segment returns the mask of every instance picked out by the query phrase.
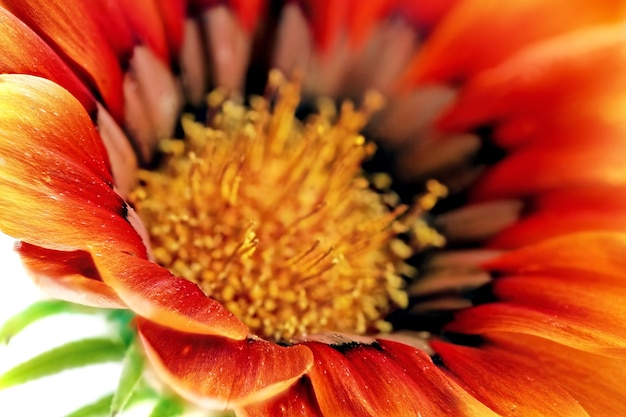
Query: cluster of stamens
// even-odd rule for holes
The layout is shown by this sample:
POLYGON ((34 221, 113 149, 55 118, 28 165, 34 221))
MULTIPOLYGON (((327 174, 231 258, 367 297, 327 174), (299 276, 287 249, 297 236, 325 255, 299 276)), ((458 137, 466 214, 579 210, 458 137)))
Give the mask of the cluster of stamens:
MULTIPOLYGON (((141 184, 132 194, 135 207, 148 227, 154 259, 177 275, 197 283, 207 295, 220 301, 261 337, 279 341, 327 330, 360 334, 389 331, 392 327, 383 318, 393 309, 407 307, 404 274, 411 269, 403 261, 414 252, 397 235, 411 230, 404 218, 417 211, 401 205, 390 208, 380 192, 374 191, 360 169, 363 161, 375 150, 359 133, 370 115, 380 105, 380 96, 370 96, 358 111, 349 103, 343 104, 338 114, 328 105, 302 123, 293 116, 299 101, 299 87, 272 73, 268 90, 277 95, 275 102, 263 97, 251 97, 249 108, 226 100, 216 107, 208 128, 185 116, 182 121, 186 140, 167 140, 160 146, 165 153, 164 165, 157 171, 141 171, 141 184)), ((220 100, 215 92, 209 103, 220 100)))

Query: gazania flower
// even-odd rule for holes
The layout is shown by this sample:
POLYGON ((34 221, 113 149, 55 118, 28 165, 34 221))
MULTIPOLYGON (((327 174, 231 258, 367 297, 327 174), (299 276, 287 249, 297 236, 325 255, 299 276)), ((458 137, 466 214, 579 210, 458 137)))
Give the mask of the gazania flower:
POLYGON ((206 409, 232 409, 240 416, 273 415, 597 416, 618 415, 626 408, 624 391, 626 332, 623 252, 626 247, 621 191, 625 185, 623 104, 626 97, 624 23, 626 5, 623 1, 531 0, 506 4, 490 0, 458 0, 421 5, 398 0, 361 3, 286 2, 278 7, 261 2, 72 2, 72 7, 42 0, 0 2, 2 54, 0 84, 0 230, 20 241, 17 249, 28 272, 51 296, 90 306, 132 311, 141 349, 161 383, 186 399, 206 409), (410 209, 396 202, 379 177, 368 182, 358 167, 370 153, 361 129, 397 156, 399 177, 428 184, 410 209), (298 96, 294 84, 280 84, 272 71, 263 97, 246 96, 247 109, 235 101, 271 67, 300 72, 306 96, 357 97, 362 106, 344 105, 337 116, 326 106, 306 123, 294 120, 298 96), (181 123, 186 141, 162 140, 173 132, 183 95, 194 106, 203 102, 208 68, 219 91, 209 96, 208 129, 184 117, 181 123), (448 239, 447 248, 423 252, 415 279, 405 259, 413 254, 407 243, 439 245, 434 227, 448 239), (361 93, 372 86, 387 96, 388 105, 365 125, 377 102, 361 93), (165 154, 158 170, 146 171, 157 148, 165 154), (432 176, 447 185, 452 196, 425 214, 445 192, 432 176), (416 216, 432 225, 415 227, 416 216))

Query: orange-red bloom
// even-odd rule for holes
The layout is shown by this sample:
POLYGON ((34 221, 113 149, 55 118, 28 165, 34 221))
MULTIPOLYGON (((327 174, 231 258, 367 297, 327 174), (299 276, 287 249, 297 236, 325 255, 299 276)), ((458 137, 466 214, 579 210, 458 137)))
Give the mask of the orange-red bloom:
MULTIPOLYGON (((54 297, 103 308, 128 308, 137 315, 136 327, 147 357, 161 380, 185 398, 209 409, 234 409, 238 415, 389 416, 596 416, 619 415, 626 407, 626 324, 624 197, 626 179, 624 99, 626 95, 625 1, 517 0, 505 6, 494 0, 452 0, 423 5, 409 1, 342 2, 285 1, 283 21, 265 1, 216 1, 72 2, 72 7, 44 0, 0 1, 0 6, 1 33, 0 92, 0 230, 19 240, 18 250, 33 279, 54 297), (471 286, 471 306, 455 306, 452 318, 424 341, 396 334, 364 338, 336 334, 314 335, 283 345, 259 338, 220 303, 206 296, 196 285, 151 262, 141 221, 125 199, 134 181, 137 160, 128 154, 127 135, 142 162, 148 161, 158 140, 172 133, 183 91, 196 103, 206 84, 207 62, 217 83, 237 94, 252 56, 264 64, 301 43, 309 59, 303 69, 305 89, 315 95, 327 75, 333 95, 351 94, 360 81, 349 79, 371 46, 390 17, 399 18, 419 42, 398 55, 397 67, 408 65, 404 73, 378 78, 378 89, 414 94, 432 82, 455 90, 450 105, 432 127, 443 142, 467 132, 488 131, 477 143, 499 147, 503 157, 467 174, 474 180, 467 194, 468 208, 518 207, 510 224, 471 244, 494 251, 437 256, 424 268, 443 274, 416 282, 415 295, 471 286), (309 23, 290 44, 267 34, 282 32, 300 18, 309 23), (252 46, 263 40, 271 47, 261 52, 252 46)), ((371 70, 390 70, 381 63, 371 70)))

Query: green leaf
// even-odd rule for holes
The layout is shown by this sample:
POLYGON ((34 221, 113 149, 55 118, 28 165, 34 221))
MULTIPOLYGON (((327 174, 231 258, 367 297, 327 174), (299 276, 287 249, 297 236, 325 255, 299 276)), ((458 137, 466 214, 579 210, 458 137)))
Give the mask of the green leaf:
POLYGON ((177 398, 167 397, 162 397, 157 403, 155 407, 149 417, 177 417, 183 415, 184 411, 185 411, 184 406, 181 400, 177 398))
POLYGON ((139 350, 135 340, 128 348, 125 355, 122 372, 119 383, 111 404, 110 411, 110 416, 114 416, 124 408, 135 391, 141 379, 144 367, 144 360, 139 350))
MULTIPOLYGON (((110 394, 105 396, 90 404, 86 405, 64 417, 109 417, 110 415, 111 404, 113 400, 114 394, 110 394)), ((154 400, 158 395, 151 387, 142 386, 132 392, 132 398, 128 402, 126 408, 130 408, 140 402, 148 400, 154 400)))
POLYGON ((52 315, 63 313, 78 313, 93 314, 102 310, 97 309, 59 300, 44 300, 32 304, 24 310, 10 318, 0 329, 0 343, 8 343, 10 339, 29 325, 39 320, 52 315))
POLYGON ((43 353, 11 369, 0 377, 0 390, 32 380, 57 373, 65 370, 94 364, 121 360, 124 356, 125 347, 121 343, 101 338, 95 338, 71 342, 43 353))
POLYGON ((128 347, 133 342, 136 336, 136 332, 133 321, 136 316, 132 311, 123 309, 119 310, 109 310, 106 315, 106 319, 116 327, 115 332, 123 343, 128 347))
POLYGON ((67 417, 105 417, 109 415, 110 406, 113 398, 113 394, 111 394, 101 398, 90 404, 86 405, 66 416, 67 417))
POLYGON ((148 400, 157 400, 160 396, 152 387, 148 386, 142 383, 134 390, 130 399, 126 405, 125 409, 129 409, 138 403, 148 400))

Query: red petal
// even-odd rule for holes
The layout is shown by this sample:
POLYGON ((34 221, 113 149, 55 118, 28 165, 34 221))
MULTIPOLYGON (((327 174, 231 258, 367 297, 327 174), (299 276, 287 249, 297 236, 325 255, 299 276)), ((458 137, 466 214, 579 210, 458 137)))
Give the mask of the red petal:
POLYGON ((312 365, 313 357, 310 351, 304 346, 283 347, 266 341, 250 338, 237 341, 220 337, 181 333, 159 326, 138 317, 137 322, 141 338, 147 354, 156 371, 173 389, 186 398, 208 409, 221 409, 240 407, 278 395, 296 382, 312 365))
POLYGON ((267 0, 189 0, 192 6, 191 9, 194 10, 199 14, 211 8, 226 4, 235 14, 239 24, 245 31, 248 36, 252 35, 258 23, 264 16, 265 9, 267 8, 267 0))
POLYGON ((267 5, 267 0, 228 0, 229 6, 234 10, 238 17, 242 27, 249 35, 252 35, 258 23, 263 16, 267 5))
POLYGON ((0 73, 13 73, 33 75, 49 79, 69 90, 81 103, 90 116, 96 114, 96 102, 91 93, 62 60, 42 39, 27 26, 4 8, 0 7, 0 25, 2 29, 0 33, 0 45, 2 45, 2 60, 0 60, 0 73))
POLYGON ((89 8, 93 10, 92 16, 99 27, 102 33, 117 56, 120 63, 125 66, 132 55, 132 51, 135 43, 131 29, 120 7, 118 0, 88 0, 89 8))
POLYGON ((608 187, 579 188, 559 190, 555 190, 533 199, 529 205, 531 213, 503 231, 488 242, 487 246, 500 249, 527 246, 547 238, 578 232, 589 231, 615 231, 626 232, 626 195, 623 191, 623 187, 608 187))
POLYGON ((477 348, 460 346, 436 341, 432 341, 432 347, 443 360, 445 368, 450 371, 471 394, 501 415, 521 415, 531 417, 550 417, 575 416, 588 417, 587 413, 569 393, 543 373, 541 368, 531 366, 524 358, 495 347, 488 345, 477 348))
POLYGON ((185 19, 186 19, 186 14, 187 0, 156 0, 156 2, 164 27, 170 53, 170 58, 173 62, 177 62, 181 52, 183 43, 185 19))
POLYGON ((467 0, 459 3, 438 26, 420 53, 409 67, 401 83, 405 87, 410 87, 420 82, 431 81, 450 81, 463 80, 485 69, 500 63, 523 47, 539 40, 579 28, 605 22, 618 22, 623 18, 625 9, 624 2, 619 0, 600 0, 591 2, 587 0, 531 0, 507 3, 505 8, 500 0, 467 0))
POLYGON ((296 417, 324 417, 318 405, 310 381, 304 376, 300 381, 284 392, 272 398, 260 403, 254 404, 239 410, 235 410, 237 417, 255 417, 259 416, 272 417, 279 417, 283 416, 296 417))
POLYGON ((571 142, 575 139, 585 141, 591 136, 598 138, 605 136, 598 131, 617 130, 613 134, 623 138, 626 127, 620 113, 626 100, 626 59, 626 35, 621 24, 578 31, 536 45, 526 49, 499 66, 478 75, 463 89, 456 104, 444 117, 440 124, 445 129, 462 131, 497 122, 493 140, 500 146, 509 148, 531 140, 571 142))
POLYGON ((353 47, 358 48, 364 44, 373 28, 391 11, 394 6, 395 1, 385 0, 370 0, 366 2, 360 2, 350 1, 350 11, 347 17, 349 29, 349 39, 353 47))
POLYGON ((102 282, 90 255, 82 251, 68 252, 54 251, 27 244, 22 242, 17 249, 23 263, 29 274, 40 288, 50 296, 72 302, 90 306, 105 308, 126 308, 126 306, 109 286, 102 282))
POLYGON ((350 2, 346 1, 338 2, 330 0, 300 0, 299 2, 302 6, 302 8, 310 23, 315 44, 322 53, 328 52, 346 23, 349 14, 350 2))
POLYGON ((42 37, 77 73, 92 89, 103 97, 108 109, 119 123, 123 119, 122 74, 115 55, 93 19, 90 10, 85 2, 73 2, 70 8, 65 3, 43 0, 2 0, 2 5, 13 13, 42 37))
POLYGON ((537 337, 522 335, 506 335, 502 334, 492 338, 496 344, 511 352, 515 352, 525 357, 536 367, 540 368, 542 373, 548 375, 569 392, 588 412, 590 416, 614 416, 621 415, 626 408, 626 387, 623 383, 626 379, 626 358, 609 358, 572 349, 537 337))
POLYGON ((453 322, 448 325, 446 330, 468 333, 479 334, 498 332, 511 332, 535 335, 582 350, 610 355, 623 355, 626 350, 626 324, 622 319, 626 314, 626 292, 622 283, 616 285, 613 278, 591 273, 587 274, 578 274, 565 275, 563 276, 525 275, 495 279, 492 292, 499 301, 494 303, 474 307, 457 313, 453 322))
POLYGON ((159 6, 157 5, 156 0, 144 0, 140 1, 122 0, 117 2, 119 8, 122 12, 135 36, 136 41, 147 46, 165 63, 170 63, 170 58, 164 25, 161 18, 159 6))
POLYGON ((621 138, 609 138, 605 137, 600 140, 589 140, 585 143, 573 143, 569 146, 556 143, 536 144, 530 145, 512 154, 490 169, 478 180, 473 189, 472 194, 473 201, 479 201, 522 197, 566 187, 617 186, 626 185, 626 142, 621 138))
POLYGON ((444 17, 460 3, 460 0, 446 0, 428 1, 398 0, 395 8, 399 14, 409 21, 414 22, 415 26, 421 30, 428 32, 435 28, 444 17))
POLYGON ((338 416, 422 415, 435 416, 496 416, 485 407, 470 397, 448 378, 443 375, 424 352, 399 343, 382 340, 372 345, 367 345, 354 343, 332 346, 317 342, 305 343, 315 354, 315 365, 311 371, 310 376, 323 415, 338 416))
POLYGON ((234 339, 244 339, 248 333, 248 328, 221 304, 205 295, 196 284, 173 275, 165 269, 150 261, 117 251, 103 251, 96 247, 91 252, 95 264, 103 279, 134 312, 164 326, 187 332, 209 335, 218 335, 234 339))
POLYGON ((96 246, 108 247, 146 257, 146 251, 139 237, 126 218, 128 207, 121 197, 115 193, 105 150, 87 114, 79 102, 67 91, 50 81, 26 75, 1 75, 0 80, 0 131, 2 135, 0 142, 0 153, 3 163, 0 167, 0 226, 4 232, 19 240, 50 249, 70 251, 96 246))

